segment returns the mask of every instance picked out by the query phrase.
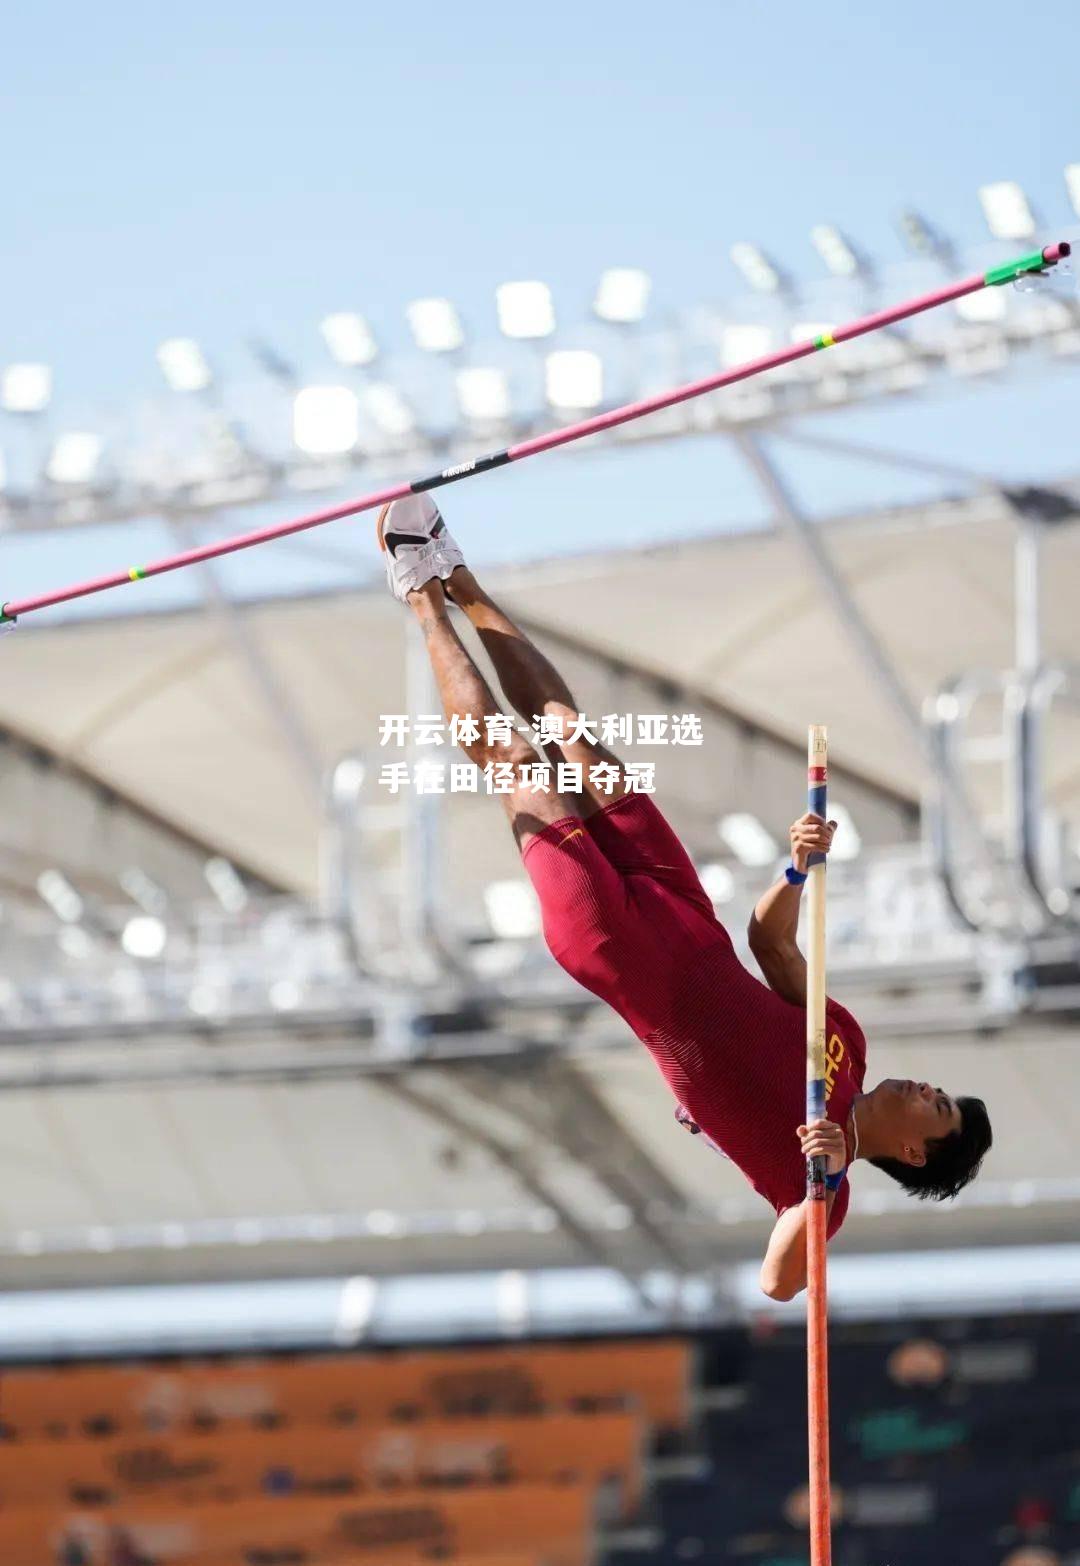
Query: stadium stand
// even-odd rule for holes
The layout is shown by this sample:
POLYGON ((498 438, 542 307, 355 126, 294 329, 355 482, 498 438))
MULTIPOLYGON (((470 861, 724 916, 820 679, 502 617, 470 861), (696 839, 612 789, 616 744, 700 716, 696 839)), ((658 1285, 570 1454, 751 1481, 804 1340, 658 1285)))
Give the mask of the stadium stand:
MULTIPOLYGON (((687 1342, 665 1339, 248 1360, 99 1365, 13 1371, 0 1379, 0 1562, 15 1566, 346 1566, 386 1561, 405 1566, 446 1558, 461 1566, 666 1566, 806 1566, 805 1353, 802 1330, 763 1318, 749 1330, 731 1328, 687 1342)), ((1072 1566, 1080 1557, 1080 1322, 1071 1315, 888 1324, 836 1323, 832 1359, 835 1566, 1072 1566)))

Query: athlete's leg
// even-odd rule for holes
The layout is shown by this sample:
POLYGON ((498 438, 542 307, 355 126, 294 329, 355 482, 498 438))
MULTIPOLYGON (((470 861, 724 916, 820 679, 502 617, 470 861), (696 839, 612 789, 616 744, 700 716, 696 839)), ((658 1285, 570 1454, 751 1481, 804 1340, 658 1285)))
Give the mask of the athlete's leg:
MULTIPOLYGON (((565 680, 525 633, 485 592, 468 567, 458 566, 445 583, 447 595, 467 616, 492 660, 507 699, 526 722, 533 723, 538 716, 561 718, 563 734, 571 734, 580 711, 565 680)), ((613 753, 598 742, 583 736, 545 747, 545 755, 556 764, 561 759, 582 769, 581 815, 587 819, 628 791, 621 763, 613 753), (602 763, 612 770, 605 775, 612 783, 611 788, 590 781, 590 768, 602 763)))
MULTIPOLYGON (((710 915, 713 907, 679 838, 649 796, 628 788, 621 762, 609 749, 585 738, 546 748, 547 756, 582 765, 581 813, 591 835, 620 875, 645 874, 666 882, 710 915), (607 763, 615 780, 610 792, 589 783, 589 768, 599 762, 607 763)), ((481 587, 473 573, 465 565, 454 569, 444 585, 450 599, 465 612, 493 661, 506 696, 521 716, 531 724, 539 714, 560 715, 567 733, 579 712, 569 687, 547 657, 481 587)))
POLYGON ((450 621, 443 583, 435 577, 406 598, 422 629, 446 718, 471 719, 480 733, 474 741, 463 746, 470 760, 481 769, 490 763, 511 763, 515 783, 511 792, 500 794, 520 849, 524 851, 531 838, 555 822, 579 817, 576 797, 533 791, 521 778, 521 766, 539 762, 537 752, 524 736, 514 731, 508 741, 490 738, 485 719, 502 710, 450 621))

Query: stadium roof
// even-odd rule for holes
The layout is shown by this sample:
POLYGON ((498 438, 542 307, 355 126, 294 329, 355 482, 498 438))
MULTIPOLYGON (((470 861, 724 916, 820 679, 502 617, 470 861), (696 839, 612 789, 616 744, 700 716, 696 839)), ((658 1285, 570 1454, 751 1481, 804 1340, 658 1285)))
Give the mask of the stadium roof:
MULTIPOLYGON (((375 747, 381 713, 407 711, 404 616, 380 583, 352 593, 231 608, 226 614, 175 614, 20 628, 3 648, 0 726, 277 886, 311 892, 316 888, 321 801, 318 776, 345 752, 375 747)), ((785 786, 760 806, 771 827, 781 831, 800 797, 799 766, 808 720, 829 724, 834 771, 870 810, 870 834, 895 825, 897 807, 917 803, 925 781, 912 742, 813 576, 794 536, 769 529, 618 553, 607 552, 493 570, 487 585, 570 669, 587 710, 627 710, 617 681, 631 678, 638 699, 667 697, 673 711, 696 705, 718 726, 782 759, 785 786)), ((960 672, 1007 669, 1013 661, 1013 559, 1016 519, 1002 499, 991 496, 835 520, 821 528, 837 567, 915 706, 960 672)), ((1045 535, 1044 642, 1046 659, 1063 663, 1076 652, 1075 582, 1080 578, 1080 528, 1063 525, 1045 535)), ((691 811, 712 815, 747 806, 745 764, 719 771, 686 764, 669 750, 658 775, 691 811)), ((1048 797, 1066 816, 1080 814, 1080 716, 1075 705, 1052 716, 1046 755, 1048 797)), ((986 767, 972 785, 985 815, 1001 814, 1000 773, 986 767)), ((473 823, 486 804, 456 797, 449 813, 473 823)), ((508 848, 494 862, 512 870, 508 848)))
MULTIPOLYGON (((573 1024, 575 1053, 493 1075, 474 1065, 319 1080, 94 1084, 92 1045, 80 1046, 63 1085, 25 1082, 35 1050, 20 1053, 23 1085, 0 1097, 0 1148, 11 1172, 1 1204, 5 1274, 14 1286, 70 1282, 573 1263, 588 1254, 637 1268, 675 1254, 696 1266, 757 1252, 769 1213, 734 1170, 676 1127, 659 1074, 614 1016, 599 1010, 573 1024)), ((4 645, 0 725, 56 760, 73 799, 89 780, 141 808, 140 836, 225 854, 280 888, 315 889, 321 804, 313 774, 345 752, 371 745, 381 711, 406 711, 403 613, 376 586, 347 595, 244 607, 231 619, 191 613, 26 628, 4 645)), ((907 735, 858 660, 791 536, 767 531, 497 570, 489 584, 557 656, 589 711, 700 709, 714 740, 703 749, 662 752, 658 788, 695 852, 715 846, 717 815, 749 804, 779 832, 801 801, 806 720, 830 724, 835 776, 867 842, 893 843, 911 832, 922 779, 907 735)), ((1010 1107, 1011 1123, 977 1188, 955 1207, 926 1212, 870 1170, 843 1243, 855 1248, 1031 1239, 1075 1232, 1076 1095, 1059 1089, 1073 1069, 1063 1028, 1032 1019, 984 1039, 936 1034, 874 1043, 872 1074, 928 1077, 1010 1107)), ((961 670, 1011 663, 1013 517, 993 497, 830 522, 823 531, 842 573, 916 703, 961 670)), ((484 880, 516 871, 510 840, 491 801, 452 796, 447 844, 456 886, 474 897, 484 880)), ((76 839, 57 800, 32 828, 32 791, 5 812, 5 845, 18 848, 26 887, 63 840, 107 885, 111 860, 90 817, 79 816, 76 839)), ((1045 645, 1052 660, 1074 652, 1080 531, 1063 526, 1046 534, 1045 645)), ((1049 798, 1074 818, 1080 798, 1080 737, 1075 710, 1054 727, 1048 753, 1049 798)))

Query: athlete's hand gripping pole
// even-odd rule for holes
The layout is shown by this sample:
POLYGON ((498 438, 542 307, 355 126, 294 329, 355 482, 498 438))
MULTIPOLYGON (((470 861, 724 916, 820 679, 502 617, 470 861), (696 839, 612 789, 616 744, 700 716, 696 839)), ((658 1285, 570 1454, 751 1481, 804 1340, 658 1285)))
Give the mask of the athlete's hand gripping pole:
MULTIPOLYGON (((828 1387, 826 1258, 827 1207, 824 1157, 807 1159, 807 1304, 809 1476, 811 1566, 831 1566, 830 1473, 828 1387)), ((824 853, 813 853, 808 859, 807 904, 807 1073, 806 1124, 825 1118, 826 1032, 825 919, 826 860, 824 853)), ((827 820, 827 734, 824 726, 810 726, 808 749, 808 810, 827 820)))

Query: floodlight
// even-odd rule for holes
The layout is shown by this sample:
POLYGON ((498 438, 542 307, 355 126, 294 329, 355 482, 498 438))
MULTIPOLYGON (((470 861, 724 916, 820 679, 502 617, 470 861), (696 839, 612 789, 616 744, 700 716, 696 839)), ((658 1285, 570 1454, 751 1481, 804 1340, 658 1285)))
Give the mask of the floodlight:
POLYGON ((1076 214, 1080 217, 1080 162, 1067 165, 1064 172, 1067 189, 1071 203, 1076 214))
POLYGON ((699 878, 704 889, 714 904, 722 904, 730 901, 735 891, 735 879, 729 867, 720 863, 710 862, 699 867, 699 878))
POLYGON ((603 391, 603 365, 600 356, 590 350, 560 350, 547 355, 545 362, 545 384, 547 400, 554 407, 577 410, 595 408, 601 403, 603 391))
POLYGON ((812 243, 828 269, 834 276, 847 277, 854 276, 860 269, 859 259, 850 245, 838 229, 831 225, 822 224, 813 226, 810 236, 812 243))
POLYGON ((76 923, 81 919, 84 908, 83 899, 64 874, 59 869, 47 869, 38 876, 36 886, 40 897, 58 918, 66 923, 76 923))
POLYGON ((614 268, 604 271, 600 278, 593 306, 594 313, 603 320, 619 324, 633 324, 641 321, 644 316, 651 288, 651 279, 644 270, 629 268, 614 268))
POLYGON ((161 919, 148 915, 137 915, 127 921, 121 935, 121 946, 127 955, 141 959, 151 959, 159 957, 165 949, 167 935, 166 928, 161 919))
POLYGON ((493 934, 503 939, 526 938, 536 934, 540 929, 539 911, 535 896, 529 883, 521 880, 504 880, 489 883, 484 889, 484 902, 493 934))
POLYGON ((987 224, 992 235, 997 238, 1015 240, 1027 238, 1034 234, 1036 227, 1035 220, 1026 196, 1020 185, 1012 181, 999 181, 980 187, 978 194, 987 224))
POLYGON ((779 856, 779 846, 765 827, 757 817, 747 812, 738 812, 724 816, 719 823, 719 835, 731 851, 743 864, 753 867, 762 867, 773 863, 779 856))
POLYGON ((206 390, 212 383, 212 371, 198 343, 191 338, 171 338, 158 345, 156 356, 160 369, 169 387, 177 392, 194 393, 206 390))
POLYGON ((101 454, 101 442, 98 436, 89 432, 72 432, 61 435, 55 442, 46 463, 46 476, 55 483, 69 485, 86 485, 92 480, 101 454))
POLYGON ((978 323, 987 323, 1001 320, 1006 314, 1007 304, 1005 296, 1006 290, 998 288, 990 288, 956 300, 957 313, 966 321, 978 323))
POLYGON ((443 298, 430 298, 413 301, 406 308, 406 314, 417 345, 427 352, 449 352, 462 348, 464 341, 464 334, 460 317, 452 302, 443 298))
POLYGON ((187 1006, 195 1015, 210 1017, 221 1012, 222 1008, 222 999, 212 986, 204 984, 195 984, 189 992, 187 999, 187 1006))
POLYGON ((746 323, 726 326, 722 331, 720 353, 722 364, 736 366, 767 355, 773 349, 773 332, 765 325, 746 323))
POLYGON ((6 366, 0 379, 0 404, 7 413, 32 414, 43 412, 49 404, 51 394, 52 376, 49 366, 37 363, 22 363, 6 366))
POLYGON ((294 980, 287 978, 280 978, 271 985, 269 991, 270 1003, 275 1010, 282 1011, 295 1010, 301 1003, 303 997, 300 985, 294 980))
POLYGON ((462 413, 466 418, 480 422, 502 420, 509 417, 510 409, 509 385, 503 371, 494 368, 474 367, 459 371, 456 378, 457 396, 462 413))
POLYGON ((507 336, 516 339, 536 339, 551 335, 555 329, 555 317, 551 293, 546 284, 538 281, 520 281, 502 284, 496 290, 496 305, 500 330, 507 336))
POLYGON ((731 260, 752 288, 756 291, 766 293, 777 293, 783 285, 783 279, 779 270, 759 247, 750 243, 740 242, 732 246, 730 252, 731 260))
POLYGON ((247 905, 248 899, 247 889, 233 865, 223 857, 215 856, 208 860, 204 867, 204 875, 209 886, 226 912, 233 913, 239 912, 247 905))
POLYGON ((862 841, 849 810, 842 804, 829 802, 829 817, 836 822, 837 830, 829 856, 834 862, 849 861, 857 858, 862 848, 862 841))
POLYGON ((341 386, 308 386, 297 392, 293 404, 293 440, 298 449, 310 455, 319 456, 341 455, 352 450, 357 441, 359 432, 359 405, 355 394, 350 388, 341 386))
POLYGON ((365 366, 377 358, 378 348, 368 323, 361 315, 353 312, 338 312, 326 316, 321 323, 321 331, 330 353, 342 365, 353 367, 365 366))
POLYGON ((395 387, 387 383, 373 383, 365 388, 363 400, 365 410, 380 430, 389 435, 402 436, 409 434, 415 428, 415 419, 412 411, 401 392, 395 387))

